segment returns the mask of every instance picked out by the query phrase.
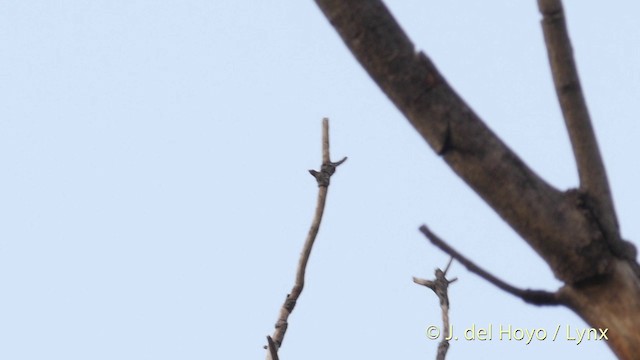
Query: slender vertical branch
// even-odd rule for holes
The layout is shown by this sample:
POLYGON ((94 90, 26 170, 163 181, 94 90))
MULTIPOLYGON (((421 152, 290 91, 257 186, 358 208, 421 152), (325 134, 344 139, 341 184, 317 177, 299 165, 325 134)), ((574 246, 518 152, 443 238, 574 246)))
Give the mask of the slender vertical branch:
POLYGON ((457 278, 450 280, 446 279, 446 274, 454 258, 451 258, 447 266, 443 272, 441 269, 436 269, 435 274, 435 280, 429 280, 413 277, 414 283, 428 287, 436 294, 440 302, 443 325, 443 332, 442 339, 438 346, 436 360, 444 360, 445 358, 450 344, 448 340, 451 334, 449 332, 450 327, 449 314, 449 307, 448 288, 449 284, 457 280, 457 278))
POLYGON ((322 127, 322 164, 329 164, 330 162, 329 139, 329 127, 328 120, 327 118, 323 118, 322 127))
POLYGON ((296 273, 295 282, 291 292, 287 295, 284 303, 281 308, 273 336, 268 337, 268 345, 267 360, 277 360, 277 351, 281 347, 288 325, 288 317, 292 312, 301 293, 304 287, 306 269, 314 242, 318 233, 322 218, 325 206, 330 177, 335 173, 336 167, 346 161, 346 157, 335 163, 330 162, 329 139, 329 133, 328 118, 323 118, 322 145, 322 160, 321 171, 309 170, 310 173, 316 178, 319 188, 315 213, 300 256, 296 273))
POLYGON ((580 188, 594 200, 594 206, 598 216, 608 236, 614 239, 618 238, 618 225, 613 202, 606 173, 581 87, 568 32, 561 0, 538 0, 538 6, 543 18, 541 22, 556 91, 570 138, 578 170, 580 181, 580 188))

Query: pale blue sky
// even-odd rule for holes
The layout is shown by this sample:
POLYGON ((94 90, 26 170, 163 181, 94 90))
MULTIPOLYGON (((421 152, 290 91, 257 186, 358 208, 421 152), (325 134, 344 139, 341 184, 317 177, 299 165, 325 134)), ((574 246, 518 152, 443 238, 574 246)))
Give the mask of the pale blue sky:
MULTIPOLYGON (((437 342, 425 339, 426 326, 441 324, 437 297, 411 282, 411 276, 431 277, 434 268, 446 265, 447 257, 427 242, 416 229, 424 222, 470 258, 516 286, 553 290, 559 285, 545 264, 470 190, 439 159, 361 69, 312 1, 39 1, 0 1, 0 340, 1 359, 263 359, 265 336, 271 333, 280 306, 293 281, 298 255, 313 213, 317 188, 307 169, 319 167, 321 118, 330 117, 333 158, 350 157, 333 178, 324 220, 307 272, 308 283, 295 311, 281 353, 281 359, 433 359, 437 342)), ((535 1, 502 1, 397 1, 388 3, 419 49, 424 49, 467 102, 531 166, 559 189, 577 185, 576 171, 550 78, 535 1)), ((572 1, 565 4, 583 85, 608 169, 624 236, 638 244, 640 226, 636 215, 640 196, 638 101, 640 94, 640 5, 630 0, 607 4, 572 1)), ((451 288, 451 320, 456 328, 493 324, 551 331, 558 325, 582 328, 585 324, 565 308, 535 308, 507 295, 455 264, 450 273, 460 279, 451 288)), ((482 358, 613 358, 605 343, 538 340, 530 343, 489 340, 452 342, 448 359, 482 358)))

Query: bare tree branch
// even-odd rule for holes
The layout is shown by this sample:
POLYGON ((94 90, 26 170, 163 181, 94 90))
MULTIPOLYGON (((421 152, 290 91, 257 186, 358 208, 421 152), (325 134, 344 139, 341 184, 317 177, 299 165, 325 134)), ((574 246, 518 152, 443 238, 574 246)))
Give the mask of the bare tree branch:
POLYGON ((593 240, 594 227, 577 208, 573 198, 555 189, 537 175, 485 125, 450 86, 424 53, 415 51, 414 46, 385 6, 380 0, 315 0, 345 43, 372 78, 429 144, 468 185, 478 194, 547 261, 557 278, 567 283, 573 283, 607 272, 614 258, 605 243, 593 240))
MULTIPOLYGON (((418 52, 381 0, 314 0, 365 70, 434 150, 480 196, 546 261, 558 279, 566 284, 558 291, 563 302, 594 327, 608 328, 614 336, 606 343, 623 359, 635 359, 640 350, 640 268, 635 260, 635 248, 619 238, 614 212, 603 167, 599 170, 588 161, 586 166, 578 164, 582 189, 560 192, 541 179, 490 130, 453 90, 424 53, 418 52), (592 183, 588 178, 591 171, 597 176, 592 183)), ((571 140, 575 147, 583 147, 585 142, 571 140)), ((563 84, 562 92, 579 83, 563 84)), ((576 155, 578 162, 591 156, 576 155)), ((554 9, 542 13, 554 14, 554 9)), ((425 15, 427 21, 432 14, 425 15)))
POLYGON ((335 163, 330 162, 329 135, 329 130, 328 119, 324 118, 322 124, 322 160, 321 171, 308 170, 315 177, 319 187, 315 214, 301 253, 297 269, 295 282, 291 292, 287 296, 283 305, 282 305, 273 336, 268 338, 269 343, 268 347, 267 360, 279 360, 273 357, 281 346, 288 326, 288 317, 292 312, 301 293, 304 287, 306 269, 313 245, 320 227, 326 201, 327 194, 331 176, 335 173, 336 167, 346 161, 346 157, 335 163))
POLYGON ((414 283, 428 287, 436 294, 439 299, 441 309, 443 324, 443 332, 442 339, 438 346, 436 360, 444 360, 450 345, 448 339, 450 337, 449 328, 450 330, 449 311, 448 285, 452 283, 458 279, 456 278, 449 280, 446 278, 446 274, 453 260, 453 256, 444 271, 436 268, 434 281, 413 277, 414 283))
POLYGON ((436 246, 466 267, 470 272, 474 273, 504 291, 510 294, 520 298, 524 301, 536 305, 559 305, 563 304, 559 296, 555 293, 540 290, 520 289, 508 284, 481 268, 449 246, 446 242, 433 233, 426 225, 422 225, 419 230, 436 246))
MULTIPOLYGON (((541 22, 550 65, 557 95, 571 142, 580 180, 580 188, 593 200, 591 206, 595 211, 608 240, 612 242, 617 242, 619 238, 619 228, 607 176, 582 90, 568 32, 561 0, 538 0, 539 10, 543 16, 541 22)), ((629 254, 615 254, 623 257, 629 254)))

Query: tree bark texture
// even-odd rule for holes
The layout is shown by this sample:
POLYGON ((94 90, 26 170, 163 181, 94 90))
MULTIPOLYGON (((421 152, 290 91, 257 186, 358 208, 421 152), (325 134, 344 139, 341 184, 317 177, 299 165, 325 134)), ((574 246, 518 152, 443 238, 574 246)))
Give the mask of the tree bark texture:
MULTIPOLYGON (((616 219, 610 204, 594 203, 593 199, 597 194, 589 193, 589 188, 561 191, 553 187, 531 170, 501 139, 497 137, 450 86, 425 54, 418 51, 382 2, 378 0, 315 0, 347 46, 372 78, 427 142, 468 185, 478 194, 548 263, 555 276, 566 285, 558 293, 564 303, 594 327, 608 328, 609 345, 620 358, 630 359, 640 352, 640 283, 636 274, 635 250, 631 247, 615 250, 613 245, 620 245, 620 238, 611 239, 607 227, 616 219)), ((598 191, 609 191, 597 184, 598 191)))

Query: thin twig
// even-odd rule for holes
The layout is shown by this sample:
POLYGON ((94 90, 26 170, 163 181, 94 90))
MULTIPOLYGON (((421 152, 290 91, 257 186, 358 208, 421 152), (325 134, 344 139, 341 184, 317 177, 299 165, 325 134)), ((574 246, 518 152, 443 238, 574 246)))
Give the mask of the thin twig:
POLYGON ((449 340, 450 335, 449 331, 450 327, 449 316, 449 310, 448 285, 457 280, 457 278, 450 280, 446 279, 446 274, 453 260, 452 256, 444 271, 440 269, 436 269, 435 274, 435 280, 432 281, 413 277, 413 282, 428 287, 436 294, 439 299, 441 308, 444 332, 443 333, 441 342, 439 342, 436 360, 444 360, 449 347, 449 340))
POLYGON ((278 360, 273 357, 281 346, 288 326, 288 318, 295 306, 304 286, 306 268, 317 233, 318 233, 324 210, 330 178, 335 173, 336 167, 346 161, 346 157, 336 163, 330 162, 329 139, 329 132, 328 119, 324 117, 322 125, 322 163, 320 171, 308 170, 316 179, 319 189, 315 214, 301 253, 296 274, 295 282, 291 292, 287 296, 284 303, 281 308, 272 339, 268 346, 267 360, 278 360))
POLYGON ((525 302, 536 305, 561 305, 563 304, 559 297, 556 293, 541 290, 519 289, 501 280, 479 267, 452 248, 446 242, 430 231, 426 225, 422 225, 419 230, 436 246, 466 267, 470 272, 474 273, 504 291, 522 299, 525 302))
MULTIPOLYGON (((450 259, 446 267, 445 266, 444 275, 446 275, 454 259, 452 258, 454 257, 450 257, 450 259)), ((453 281, 452 279, 451 283, 453 281)))
POLYGON ((602 221, 608 236, 616 240, 619 236, 619 230, 613 202, 605 168, 599 149, 581 86, 573 54, 571 42, 568 33, 562 4, 561 0, 538 0, 538 6, 543 18, 541 22, 556 91, 570 139, 580 178, 580 188, 591 196, 596 202, 597 215, 602 221))

